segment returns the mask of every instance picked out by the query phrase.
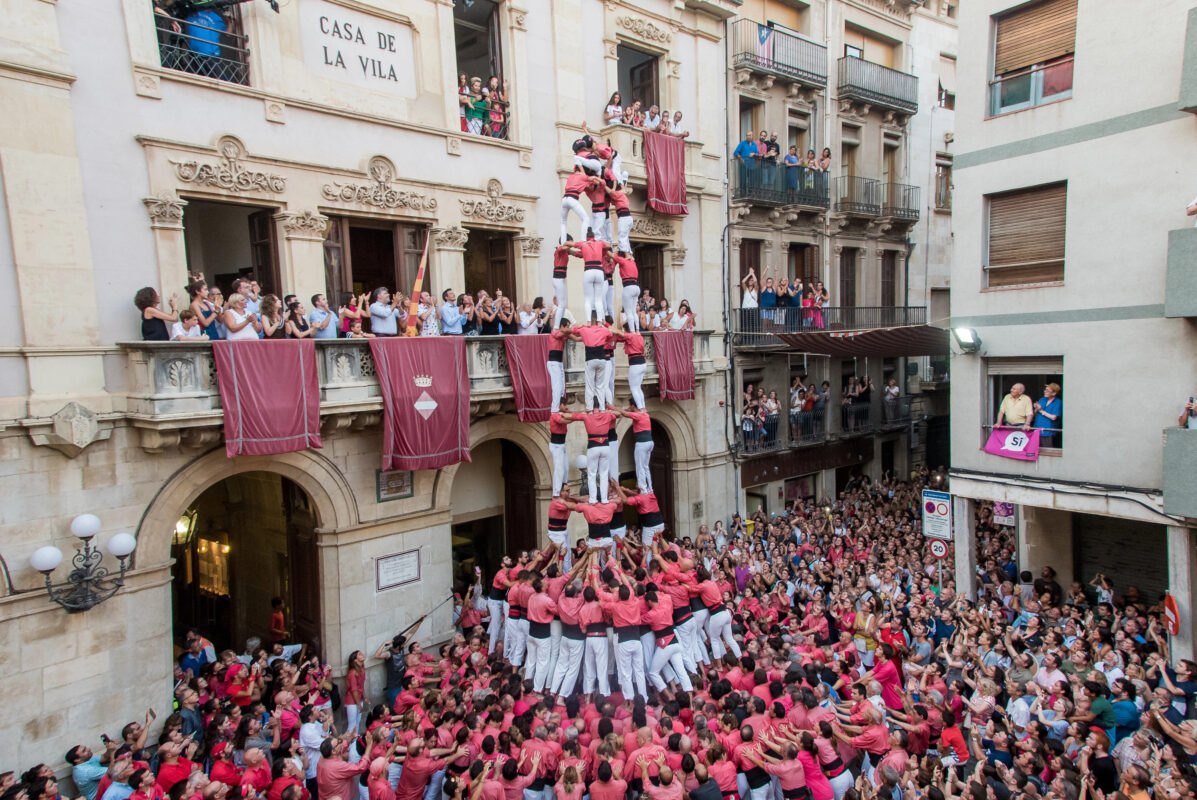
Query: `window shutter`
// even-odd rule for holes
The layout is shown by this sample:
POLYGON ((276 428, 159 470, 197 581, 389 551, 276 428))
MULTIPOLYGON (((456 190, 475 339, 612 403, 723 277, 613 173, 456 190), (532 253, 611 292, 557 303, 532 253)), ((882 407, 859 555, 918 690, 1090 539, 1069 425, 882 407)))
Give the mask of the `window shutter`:
POLYGON ((986 371, 989 376, 1010 375, 1063 375, 1063 358, 1059 356, 1044 356, 1042 357, 1014 358, 990 358, 986 360, 986 371))
POLYGON ((1077 10, 1077 0, 1047 0, 997 19, 994 73, 998 76, 1074 53, 1077 10))
POLYGON ((992 287, 1059 281, 1064 277, 1066 215, 1066 183, 997 195, 989 198, 988 285, 992 287))
POLYGON ((956 69, 957 61, 955 57, 940 55, 939 80, 939 84, 944 91, 950 94, 956 94, 956 69))

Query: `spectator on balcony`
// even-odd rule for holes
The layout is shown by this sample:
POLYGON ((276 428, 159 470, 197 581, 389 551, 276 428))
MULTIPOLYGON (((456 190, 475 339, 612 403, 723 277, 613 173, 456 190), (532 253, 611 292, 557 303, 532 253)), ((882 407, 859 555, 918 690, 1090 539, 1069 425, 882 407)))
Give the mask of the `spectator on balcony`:
POLYGON ((848 431, 853 431, 856 427, 856 406, 859 400, 859 389, 856 377, 849 377, 848 383, 842 393, 841 399, 843 428, 848 431))
POLYGON ((741 325, 744 331, 750 332, 759 330, 759 299, 757 279, 754 268, 750 267, 748 273, 741 280, 742 293, 741 312, 741 325))
POLYGON ((459 104, 459 114, 460 128, 462 132, 468 132, 466 113, 466 108, 471 104, 471 98, 469 82, 467 73, 459 73, 458 82, 457 93, 459 104))
POLYGON ((220 309, 212 302, 207 284, 201 278, 190 283, 187 288, 190 299, 189 309, 195 316, 198 324, 208 339, 221 339, 217 326, 217 321, 220 315, 220 309))
POLYGON ((459 312, 461 316, 461 331, 463 335, 472 337, 479 335, 479 322, 477 314, 477 310, 472 296, 468 294, 463 294, 457 297, 457 304, 459 312))
POLYGON ((767 163, 776 165, 780 158, 780 144, 778 141, 778 132, 773 131, 765 142, 765 147, 764 158, 767 163))
POLYGON ((186 71, 209 77, 220 77, 222 50, 220 42, 222 38, 228 31, 227 10, 201 9, 192 8, 183 18, 188 46, 194 56, 189 64, 183 65, 191 68, 186 71))
POLYGON ((613 92, 605 108, 603 117, 605 125, 613 125, 622 123, 623 113, 622 100, 620 92, 613 92))
POLYGON ((765 401, 764 405, 765 413, 765 434, 767 443, 772 444, 776 442, 777 431, 780 417, 781 407, 776 391, 771 391, 765 401))
POLYGON ((859 425, 867 425, 869 418, 869 411, 871 402, 871 398, 875 387, 870 377, 866 375, 859 380, 858 385, 859 425))
POLYGON ((644 117, 642 123, 642 127, 646 130, 655 132, 659 127, 662 119, 658 105, 652 104, 649 108, 647 113, 644 117))
POLYGON ((420 328, 419 336, 440 336, 439 316, 430 294, 425 291, 420 294, 417 310, 417 316, 420 328))
POLYGON ((682 127, 683 112, 679 111, 675 111, 669 124, 668 132, 672 135, 686 140, 690 134, 689 130, 682 127))
POLYGON ((635 100, 631 105, 624 109, 623 121, 625 125, 629 125, 635 127, 643 127, 644 117, 641 105, 641 101, 635 100))
POLYGON ((470 78, 469 97, 469 103, 466 107, 465 112, 468 133, 478 135, 486 135, 485 126, 489 111, 489 102, 480 77, 475 76, 470 78))
POLYGON ((670 304, 667 298, 662 298, 657 302, 656 313, 651 330, 668 330, 674 315, 670 308, 670 304))
POLYGON ((365 319, 369 313, 369 298, 366 292, 357 297, 352 293, 346 292, 341 294, 341 300, 338 310, 338 314, 342 334, 347 336, 350 330, 352 319, 365 319))
POLYGON ((313 337, 317 339, 331 339, 337 337, 338 323, 338 314, 329 308, 327 298, 324 294, 317 293, 310 298, 314 308, 308 315, 308 323, 314 331, 313 337))
POLYGON ((227 333, 227 339, 232 341, 243 340, 256 340, 262 328, 257 316, 249 312, 247 306, 247 298, 238 292, 234 292, 229 297, 225 305, 224 322, 227 333))
POLYGON ((378 287, 371 294, 368 308, 371 322, 371 332, 376 336, 385 337, 398 335, 400 323, 406 323, 408 314, 406 310, 402 293, 397 293, 393 298, 386 287, 378 287))
POLYGON ((1062 398, 1060 397, 1061 387, 1056 382, 1049 382, 1043 389, 1044 394, 1040 401, 1033 404, 1034 416, 1033 427, 1040 430, 1040 445, 1044 447, 1056 447, 1057 438, 1062 429, 1062 398))
POLYGON ((354 339, 361 339, 376 338, 376 334, 363 332, 362 327, 362 320, 359 318, 355 318, 349 321, 350 327, 345 338, 354 339))
POLYGON ((444 335, 463 335, 463 318, 453 290, 448 288, 442 291, 442 304, 439 309, 440 321, 444 335))
POLYGON ((818 161, 818 169, 825 173, 830 171, 832 162, 832 156, 830 148, 825 147, 822 151, 821 155, 818 161))
POLYGON ((500 79, 496 75, 491 75, 488 82, 487 91, 490 110, 490 135, 495 138, 508 139, 508 111, 509 107, 508 96, 509 82, 505 78, 500 84, 500 79))
MULTIPOLYGON (((215 322, 213 324, 216 335, 215 339, 223 339, 227 337, 227 332, 224 326, 223 320, 224 300, 222 291, 217 287, 213 287, 209 289, 208 299, 217 311, 215 322)), ((210 333, 208 338, 213 339, 210 333)))
POLYGON ((169 314, 160 310, 158 306, 161 302, 158 292, 151 287, 144 287, 135 294, 134 303, 141 314, 141 332, 143 341, 169 341, 170 338, 167 323, 175 323, 178 319, 178 306, 177 295, 172 294, 169 303, 171 310, 169 314))
POLYGON ((179 315, 179 320, 171 326, 170 340, 188 342, 209 340, 208 336, 200 326, 197 315, 189 309, 185 309, 179 315))
POLYGON ((1197 429, 1197 401, 1195 401, 1194 396, 1190 396, 1184 405, 1181 413, 1178 419, 1178 426, 1191 429, 1197 429))
POLYGON ((803 164, 798 155, 798 150, 796 145, 791 145, 783 160, 785 166, 786 178, 786 188, 791 191, 796 191, 798 187, 799 167, 803 164))
POLYGON ((499 335, 501 331, 501 323, 499 322, 497 305, 486 290, 482 289, 478 291, 476 310, 480 336, 499 335))
POLYGON ((517 335, 534 335, 538 333, 540 325, 543 320, 543 299, 539 297, 536 299, 540 306, 539 310, 534 310, 534 307, 526 302, 521 305, 517 314, 517 335))
POLYGON ((1021 383, 1015 383, 999 405, 995 427, 1020 427, 1026 430, 1030 429, 1033 418, 1033 406, 1029 397, 1025 395, 1025 386, 1021 383))
POLYGON ((276 295, 268 294, 261 299, 259 313, 260 331, 263 339, 284 339, 285 335, 281 304, 276 295))
POLYGON ((777 294, 774 285, 774 280, 771 274, 772 268, 766 268, 764 275, 764 288, 760 291, 759 301, 762 330, 772 325, 775 317, 774 311, 777 306, 777 294))
POLYGON ((305 313, 305 308, 300 300, 296 299, 290 301, 287 307, 288 311, 285 320, 285 330, 286 338, 293 339, 300 339, 312 337, 316 331, 309 323, 305 313))
POLYGON ((746 168, 751 169, 756 167, 759 162, 759 151, 755 141, 753 130, 745 131, 744 138, 737 146, 733 153, 733 157, 741 162, 746 168))
POLYGON ((891 377, 888 381, 883 393, 884 413, 884 417, 886 421, 895 421, 898 417, 898 405, 900 393, 900 389, 895 378, 891 377))
POLYGON ((684 330, 693 330, 695 321, 693 313, 689 305, 688 300, 683 299, 669 321, 668 325, 669 329, 677 331, 684 330))
POLYGON ((746 448, 750 450, 754 449, 757 441, 757 416, 754 407, 745 407, 741 417, 741 432, 746 448))
POLYGON ((806 389, 799 384, 795 391, 791 391, 789 419, 789 434, 791 441, 797 441, 802 433, 803 423, 803 415, 807 401, 806 389))
POLYGON ((498 310, 497 317, 500 324, 500 333, 508 334, 515 333, 515 308, 513 302, 509 297, 503 296, 501 290, 496 290, 497 297, 496 304, 498 310))

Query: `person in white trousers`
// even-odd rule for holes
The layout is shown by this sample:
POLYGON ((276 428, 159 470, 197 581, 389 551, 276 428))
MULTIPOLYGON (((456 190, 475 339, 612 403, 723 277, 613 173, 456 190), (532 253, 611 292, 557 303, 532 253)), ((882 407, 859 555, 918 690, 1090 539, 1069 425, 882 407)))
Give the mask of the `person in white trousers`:
POLYGON ((591 221, 590 226, 596 237, 603 241, 609 242, 611 240, 608 210, 608 198, 606 185, 601 181, 591 184, 586 188, 586 193, 591 205, 591 221))
POLYGON ((586 586, 583 592, 584 607, 579 613, 581 621, 586 625, 583 679, 583 693, 592 694, 596 688, 605 696, 610 694, 610 686, 608 676, 609 657, 605 623, 594 586, 586 586))
POLYGON ((619 251, 630 256, 631 252, 630 233, 634 223, 630 207, 630 203, 627 196, 630 190, 625 184, 619 184, 613 190, 609 191, 609 213, 614 213, 616 220, 616 244, 619 251))
POLYGON ((541 692, 552 676, 550 671, 552 659, 551 623, 555 619, 557 610, 556 604, 545 591, 545 580, 538 575, 531 582, 532 594, 528 597, 527 608, 529 631, 527 642, 527 653, 525 677, 532 681, 534 692, 541 692))
POLYGON ((632 698, 635 691, 643 698, 647 698, 647 689, 644 651, 639 638, 639 628, 641 624, 641 616, 638 603, 633 602, 630 588, 625 584, 619 586, 617 592, 604 592, 599 596, 603 610, 611 619, 616 637, 615 651, 617 675, 621 691, 625 698, 632 698))
POLYGON ((626 184, 629 175, 622 170, 622 160, 619 153, 604 142, 593 138, 584 120, 582 124, 582 129, 589 139, 591 158, 597 157, 606 160, 609 169, 614 180, 621 184, 626 184))
POLYGON ((648 677, 658 691, 665 690, 666 683, 661 672, 667 664, 671 668, 682 690, 690 692, 693 688, 685 667, 683 653, 672 624, 672 603, 667 595, 649 590, 644 596, 649 609, 642 619, 652 628, 656 642, 648 677))
POLYGON ((552 283, 555 295, 555 309, 553 323, 554 330, 561 327, 568 302, 567 289, 567 271, 570 257, 581 257, 581 251, 573 243, 573 237, 567 233, 564 241, 555 248, 552 275, 552 283))
POLYGON ((646 411, 642 408, 632 403, 623 414, 632 422, 632 434, 634 442, 634 459, 636 479, 640 493, 653 493, 650 467, 651 457, 654 447, 651 430, 651 419, 646 411))
POLYGON ((579 167, 575 166, 575 170, 566 181, 561 207, 560 243, 565 243, 568 232, 568 219, 570 212, 575 214, 579 217, 583 230, 587 226, 588 216, 579 199, 583 191, 594 181, 599 181, 598 178, 586 175, 579 167))
MULTIPOLYGON (((563 693, 572 694, 580 674, 585 654, 585 635, 581 628, 579 615, 585 602, 578 581, 570 581, 566 586, 558 603, 558 614, 562 627, 562 636, 559 646, 557 662, 553 677, 549 685, 549 692, 555 695, 563 693)), ((578 564, 582 564, 588 559, 582 558, 578 564)))
POLYGON ((546 365, 550 380, 551 403, 550 412, 554 413, 559 412, 561 401, 565 393, 565 383, 564 356, 566 341, 571 340, 579 340, 580 336, 572 330, 571 323, 567 320, 563 320, 560 326, 549 334, 549 350, 546 365))
POLYGON ((717 661, 723 658, 726 652, 730 652, 738 658, 741 652, 732 632, 732 620, 730 611, 723 603, 722 592, 705 567, 699 566, 695 572, 698 582, 699 598, 708 612, 706 627, 712 655, 717 661))
POLYGON ((639 332, 639 317, 637 313, 637 307, 641 292, 638 282, 638 267, 630 255, 630 251, 622 250, 611 257, 618 269, 622 288, 620 310, 623 324, 629 332, 639 332))
POLYGON ((607 394, 609 383, 607 379, 606 346, 614 339, 614 335, 605 324, 582 325, 576 329, 584 346, 585 358, 584 376, 585 380, 585 410, 602 409, 613 402, 613 398, 609 398, 607 394))
MULTIPOLYGON (((568 481, 568 455, 566 442, 567 426, 574 418, 570 412, 552 412, 549 419, 549 427, 550 437, 549 450, 552 466, 552 488, 557 490, 568 481)), ((568 542, 568 540, 559 543, 563 548, 568 542)))
POLYGON ((605 304, 606 281, 603 266, 605 255, 610 249, 609 243, 595 238, 593 229, 588 229, 586 238, 577 245, 584 263, 583 279, 584 309, 583 324, 587 325, 594 321, 601 323, 607 315, 605 304))
POLYGON ((488 652, 493 652, 498 642, 503 640, 507 609, 506 596, 510 583, 507 572, 513 567, 513 562, 510 556, 504 556, 501 561, 500 570, 495 574, 488 594, 487 605, 489 616, 488 630, 489 646, 488 652))

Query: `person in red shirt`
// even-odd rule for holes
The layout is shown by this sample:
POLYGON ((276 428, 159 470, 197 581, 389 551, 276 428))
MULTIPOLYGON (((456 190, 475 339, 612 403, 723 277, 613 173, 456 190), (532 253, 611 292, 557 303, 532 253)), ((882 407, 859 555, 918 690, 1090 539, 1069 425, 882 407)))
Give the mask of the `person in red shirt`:
MULTIPOLYGON (((597 410, 588 413, 572 415, 571 421, 581 421, 584 425, 587 435, 587 463, 588 497, 591 502, 601 499, 603 503, 607 503, 610 474, 608 438, 610 428, 614 426, 616 417, 622 416, 622 412, 613 409, 603 411, 597 410)), ((605 531, 600 538, 608 538, 610 531, 605 531)))
MULTIPOLYGON (((623 498, 623 503, 634 508, 638 512, 641 531, 641 538, 644 546, 649 548, 653 546, 655 537, 664 530, 663 516, 656 496, 651 492, 633 492, 622 487, 618 487, 619 491, 623 498)), ((680 593, 676 605, 680 605, 680 593)))
POLYGON ((610 241, 610 229, 608 211, 608 199, 607 186, 601 181, 589 185, 585 191, 591 203, 591 227, 597 237, 604 241, 610 241))
MULTIPOLYGON (((562 320, 557 323, 557 327, 549 336, 549 349, 546 367, 550 378, 551 405, 550 410, 552 414, 559 411, 562 398, 565 392, 564 349, 567 340, 579 340, 581 337, 571 329, 571 323, 567 320, 562 320)), ((563 305, 557 309, 559 314, 563 312, 563 305)))
POLYGON ((604 255, 610 248, 609 242, 594 238, 595 231, 588 228, 585 240, 578 245, 584 263, 583 280, 584 304, 584 322, 588 324, 594 321, 601 322, 607 314, 604 304, 606 285, 604 269, 604 255))
MULTIPOLYGON (((562 502, 572 511, 579 513, 586 519, 588 526, 587 547, 593 549, 611 549, 614 543, 610 535, 610 528, 615 512, 622 508, 623 503, 621 495, 616 491, 614 501, 593 502, 597 498, 591 497, 587 499, 591 502, 579 502, 569 498, 562 498, 562 502)), ((617 485, 612 481, 608 480, 608 488, 617 485)))
MULTIPOLYGON (((406 755, 402 757, 403 767, 395 794, 395 800, 421 800, 431 780, 435 774, 444 770, 448 762, 459 756, 462 751, 461 745, 439 750, 426 750, 424 738, 415 738, 408 743, 406 755)), ((354 796, 347 792, 338 796, 344 798, 354 796)), ((318 796, 329 797, 322 790, 318 796)))
POLYGON ((716 660, 722 659, 725 653, 729 651, 739 658, 741 653, 732 631, 732 623, 730 611, 723 602, 723 594, 722 590, 704 567, 699 566, 696 573, 700 600, 709 612, 706 628, 710 642, 712 654, 716 660))
MULTIPOLYGON (((639 318, 637 312, 637 306, 641 291, 638 281, 638 268, 631 255, 630 250, 621 250, 612 256, 612 261, 618 268, 622 289, 620 310, 622 314, 623 323, 630 332, 639 332, 639 318)), ((630 216, 626 218, 630 221, 630 216)))
POLYGON ((600 606, 594 586, 586 586, 583 591, 583 605, 579 613, 579 619, 585 639, 583 683, 583 692, 588 695, 595 691, 596 685, 601 694, 605 696, 611 693, 608 676, 608 655, 609 645, 607 640, 606 619, 600 606))
POLYGON ((209 771, 209 775, 212 781, 218 781, 232 787, 240 785, 241 777, 241 771, 232 762, 233 753, 231 744, 225 740, 214 745, 211 751, 212 766, 209 771))
POLYGON ((185 747, 186 739, 182 741, 168 741, 159 746, 158 753, 160 766, 156 783, 163 793, 167 793, 179 782, 187 779, 196 768, 195 764, 181 755, 185 747))
POLYGON ((630 237, 630 232, 633 224, 633 220, 627 195, 630 190, 625 183, 620 183, 609 193, 609 197, 616 214, 617 223, 616 236, 616 242, 621 254, 630 257, 631 252, 630 237))
POLYGON ((265 755, 261 749, 255 747, 244 750, 243 757, 245 767, 242 777, 241 784, 251 786, 258 792, 266 792, 270 787, 272 782, 271 769, 265 760, 265 755))
POLYGON ((686 671, 681 647, 673 627, 673 605, 669 595, 650 590, 645 593, 645 600, 649 611, 643 615, 643 622, 651 628, 655 639, 656 647, 653 654, 648 677, 660 692, 667 688, 661 672, 667 664, 671 667, 682 689, 687 692, 693 691, 693 687, 686 671))
POLYGON ((507 593, 511 583, 508 576, 508 572, 514 564, 510 556, 504 556, 501 561, 501 567, 494 576, 487 601, 489 615, 488 636, 489 643, 488 652, 494 652, 498 642, 503 640, 503 631, 507 617, 507 593))
POLYGON ((587 225, 587 216, 584 208, 578 198, 592 183, 599 182, 599 178, 586 175, 579 166, 575 166, 574 170, 566 181, 561 209, 560 242, 565 244, 568 233, 568 217, 571 212, 577 215, 583 227, 587 225))
POLYGON ((633 404, 642 412, 646 407, 646 401, 642 386, 644 375, 647 368, 645 354, 645 342, 639 331, 638 315, 633 311, 630 317, 625 313, 625 332, 619 338, 623 345, 628 362, 627 378, 633 404), (634 322, 636 326, 636 332, 630 327, 634 322))
MULTIPOLYGON (((570 510, 563 500, 571 498, 568 483, 564 482, 559 484, 560 490, 549 503, 547 519, 547 534, 549 541, 558 546, 558 551, 561 555, 564 569, 571 569, 573 552, 569 545, 568 523, 570 510)), ((552 430, 553 420, 550 419, 550 430, 552 430)))
POLYGON ((531 583, 533 592, 529 597, 527 606, 529 629, 526 678, 532 681, 534 692, 540 693, 550 678, 549 671, 552 658, 551 635, 551 623, 556 619, 557 609, 556 603, 545 591, 544 579, 538 575, 531 583))
POLYGON ((581 251, 573 243, 572 235, 566 234, 563 242, 556 247, 554 254, 552 277, 552 281, 558 304, 554 316, 553 326, 554 330, 561 327, 565 310, 567 305, 567 272, 570 256, 581 257, 581 251))
POLYGON ((606 161, 614 180, 621 184, 626 184, 628 180, 628 175, 622 168, 622 160, 619 152, 600 139, 594 139, 584 120, 582 124, 582 129, 587 136, 593 155, 606 161))
POLYGON ((639 604, 633 601, 630 587, 622 584, 615 593, 602 591, 599 596, 603 610, 609 616, 617 638, 615 650, 617 673, 621 691, 625 698, 631 698, 634 690, 642 698, 647 698, 647 692, 644 657, 639 632, 642 620, 639 604))
MULTIPOLYGON (((551 694, 573 694, 583 663, 586 637, 581 624, 581 613, 586 601, 577 585, 571 581, 566 584, 562 596, 557 602, 557 611, 562 627, 562 637, 559 643, 558 656, 553 676, 548 688, 551 694)), ((579 560, 578 565, 582 570, 588 569, 591 557, 588 553, 579 560)))
POLYGON ((614 335, 605 323, 583 325, 576 329, 585 349, 585 410, 604 408, 614 400, 607 396, 608 383, 606 379, 606 366, 605 347, 614 340, 614 335))

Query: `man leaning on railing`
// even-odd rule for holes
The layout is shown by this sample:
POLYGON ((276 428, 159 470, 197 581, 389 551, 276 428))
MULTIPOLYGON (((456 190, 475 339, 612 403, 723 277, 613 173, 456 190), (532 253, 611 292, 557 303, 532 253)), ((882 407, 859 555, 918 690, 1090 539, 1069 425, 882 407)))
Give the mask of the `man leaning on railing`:
POLYGON ((1015 383, 1001 402, 994 427, 1019 427, 1029 431, 1032 422, 1033 406, 1030 399, 1025 393, 1025 386, 1021 383, 1015 383))

